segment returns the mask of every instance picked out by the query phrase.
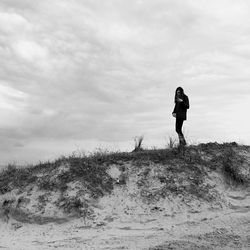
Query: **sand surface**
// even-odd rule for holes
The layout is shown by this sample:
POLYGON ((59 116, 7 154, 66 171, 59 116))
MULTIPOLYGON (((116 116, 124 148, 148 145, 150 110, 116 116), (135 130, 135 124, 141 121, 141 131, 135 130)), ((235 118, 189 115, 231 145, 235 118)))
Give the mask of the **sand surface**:
POLYGON ((35 249, 118 249, 223 249, 250 249, 250 192, 246 192, 228 191, 227 196, 231 201, 230 207, 226 209, 218 209, 202 211, 187 211, 170 215, 161 212, 156 210, 155 213, 138 215, 122 216, 118 219, 117 213, 109 217, 106 222, 95 226, 90 226, 82 219, 75 219, 61 224, 56 221, 41 225, 26 223, 21 223, 11 219, 8 223, 3 221, 0 228, 1 232, 0 249, 22 250, 35 249))

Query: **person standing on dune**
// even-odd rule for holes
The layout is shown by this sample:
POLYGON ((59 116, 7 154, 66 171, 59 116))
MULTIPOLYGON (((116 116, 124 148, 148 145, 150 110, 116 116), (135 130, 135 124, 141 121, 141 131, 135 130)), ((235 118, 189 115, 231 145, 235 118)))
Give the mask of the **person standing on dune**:
POLYGON ((184 91, 182 87, 178 87, 175 92, 175 100, 174 98, 175 105, 174 109, 172 113, 173 117, 177 118, 176 119, 175 129, 178 135, 179 139, 179 146, 184 146, 186 145, 186 141, 183 134, 182 129, 183 123, 187 118, 187 109, 189 109, 189 101, 188 96, 184 94, 184 91))

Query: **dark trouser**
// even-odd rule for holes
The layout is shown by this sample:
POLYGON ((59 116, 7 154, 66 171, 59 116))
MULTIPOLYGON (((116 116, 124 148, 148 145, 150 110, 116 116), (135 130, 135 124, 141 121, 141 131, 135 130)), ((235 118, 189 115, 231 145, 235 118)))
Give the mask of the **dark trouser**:
POLYGON ((182 119, 176 119, 176 126, 175 128, 179 138, 179 144, 182 145, 186 145, 186 142, 184 136, 182 132, 182 128, 184 120, 182 119))

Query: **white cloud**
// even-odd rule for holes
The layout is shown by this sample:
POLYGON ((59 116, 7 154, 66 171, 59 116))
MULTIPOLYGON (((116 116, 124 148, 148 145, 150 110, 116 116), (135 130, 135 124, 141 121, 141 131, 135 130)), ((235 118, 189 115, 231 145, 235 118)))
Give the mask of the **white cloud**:
POLYGON ((23 33, 24 32, 28 32, 32 30, 32 25, 22 16, 16 13, 6 12, 0 12, 0 30, 6 34, 13 35, 15 36, 18 31, 19 35, 23 33))
POLYGON ((30 61, 34 63, 34 60, 46 60, 46 58, 48 54, 47 49, 41 46, 35 42, 33 41, 24 40, 20 40, 13 44, 13 48, 17 55, 26 60, 30 61))
POLYGON ((26 98, 27 100, 27 95, 23 92, 10 87, 5 85, 0 85, 0 111, 1 113, 0 128, 17 127, 15 126, 20 125, 20 116, 22 116, 23 112, 26 108, 25 103, 26 98))

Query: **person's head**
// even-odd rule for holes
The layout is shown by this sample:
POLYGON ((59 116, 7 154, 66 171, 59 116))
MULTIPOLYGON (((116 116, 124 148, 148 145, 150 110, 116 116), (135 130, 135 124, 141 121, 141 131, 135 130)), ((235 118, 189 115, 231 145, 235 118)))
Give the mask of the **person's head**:
POLYGON ((183 98, 184 92, 183 88, 182 87, 178 87, 175 92, 175 102, 177 97, 182 98, 183 98))

